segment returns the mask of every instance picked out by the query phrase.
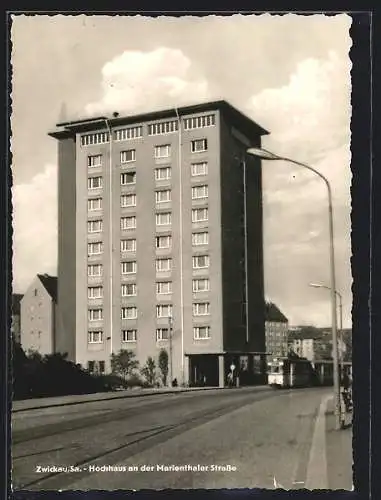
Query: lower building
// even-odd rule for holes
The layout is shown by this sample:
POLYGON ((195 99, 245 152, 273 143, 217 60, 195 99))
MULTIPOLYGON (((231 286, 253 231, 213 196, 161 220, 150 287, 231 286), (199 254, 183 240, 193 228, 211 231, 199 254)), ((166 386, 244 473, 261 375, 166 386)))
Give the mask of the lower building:
POLYGON ((57 278, 46 274, 38 274, 32 282, 23 296, 20 303, 21 319, 21 346, 25 352, 32 351, 38 352, 42 355, 52 354, 56 352, 55 331, 55 321, 57 302, 57 278))
POLYGON ((286 356, 288 351, 288 320, 286 317, 274 303, 267 301, 265 305, 265 324, 266 346, 266 350, 268 361, 269 363, 274 357, 286 356))

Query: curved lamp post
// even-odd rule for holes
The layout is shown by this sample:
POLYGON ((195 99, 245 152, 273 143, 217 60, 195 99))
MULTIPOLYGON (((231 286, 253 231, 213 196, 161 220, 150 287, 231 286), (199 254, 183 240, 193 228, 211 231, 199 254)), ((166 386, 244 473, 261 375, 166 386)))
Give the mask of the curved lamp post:
POLYGON ((296 165, 306 169, 312 172, 324 181, 328 195, 329 234, 330 275, 331 306, 332 328, 333 356, 333 366, 335 406, 335 426, 337 430, 341 428, 341 407, 340 396, 339 373, 338 356, 337 333, 337 317, 336 294, 335 263, 334 254, 333 220, 332 197, 331 187, 329 182, 326 177, 309 165, 302 163, 286 157, 282 157, 264 149, 255 147, 247 149, 247 154, 266 160, 285 161, 296 165))

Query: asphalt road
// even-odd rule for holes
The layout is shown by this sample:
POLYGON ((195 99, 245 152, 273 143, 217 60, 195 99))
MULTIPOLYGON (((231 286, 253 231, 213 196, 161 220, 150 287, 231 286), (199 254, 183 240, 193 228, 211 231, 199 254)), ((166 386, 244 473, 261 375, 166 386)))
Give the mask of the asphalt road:
POLYGON ((151 489, 180 488, 277 488, 296 489, 305 487, 316 420, 321 402, 332 390, 320 388, 280 391, 262 387, 180 393, 94 402, 85 404, 42 409, 15 413, 12 418, 13 488, 26 490, 151 489), (57 467, 69 468, 60 472, 57 467))

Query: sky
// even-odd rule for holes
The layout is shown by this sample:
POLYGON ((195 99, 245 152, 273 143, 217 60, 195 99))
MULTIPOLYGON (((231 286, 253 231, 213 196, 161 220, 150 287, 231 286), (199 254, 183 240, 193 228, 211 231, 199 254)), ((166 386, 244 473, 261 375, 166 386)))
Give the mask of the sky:
MULTIPOLYGON (((263 147, 281 155, 310 164, 329 179, 333 195, 335 256, 337 289, 343 296, 343 327, 351 327, 352 294, 350 220, 351 205, 350 134, 351 104, 350 17, 344 13, 333 16, 288 14, 281 16, 268 14, 257 15, 154 17, 135 15, 126 16, 76 15, 12 15, 12 124, 13 284, 14 292, 23 294, 37 273, 57 273, 57 143, 46 134, 54 128, 65 108, 66 119, 73 119, 117 111, 123 115, 219 99, 227 100, 271 133, 263 139, 263 147)), ((330 296, 327 290, 310 288, 311 282, 329 285, 329 247, 327 191, 321 179, 307 171, 284 161, 263 162, 264 273, 266 298, 276 303, 292 324, 310 324, 324 327, 330 324, 330 296)))

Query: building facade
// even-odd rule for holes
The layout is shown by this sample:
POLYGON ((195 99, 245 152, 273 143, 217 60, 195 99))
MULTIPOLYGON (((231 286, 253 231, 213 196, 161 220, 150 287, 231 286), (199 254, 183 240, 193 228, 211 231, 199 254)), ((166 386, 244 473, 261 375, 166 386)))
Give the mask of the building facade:
POLYGON ((288 320, 286 317, 274 303, 266 301, 265 306, 265 324, 266 346, 266 351, 268 354, 267 358, 270 363, 274 357, 287 356, 288 350, 288 320))
POLYGON ((38 274, 31 284, 22 298, 20 303, 21 317, 21 345, 26 353, 30 350, 39 352, 42 356, 56 352, 55 343, 55 331, 57 300, 57 278, 46 274, 38 274))
POLYGON ((249 355, 249 370, 258 370, 258 357, 265 352, 263 277, 261 162, 245 153, 248 147, 259 146, 266 131, 224 101, 208 103, 136 116, 107 118, 103 117, 61 124, 50 135, 58 140, 59 188, 59 211, 57 349, 69 353, 69 358, 85 367, 101 362, 110 370, 110 355, 122 349, 133 349, 142 365, 149 356, 156 357, 161 347, 172 351, 173 377, 185 382, 194 382, 202 376, 211 385, 221 385, 231 362, 240 363, 239 355, 249 355))

